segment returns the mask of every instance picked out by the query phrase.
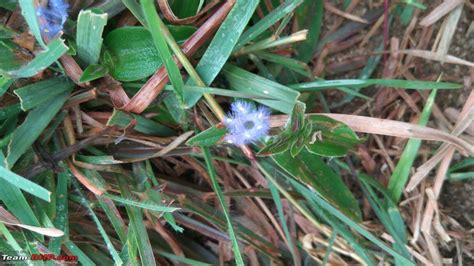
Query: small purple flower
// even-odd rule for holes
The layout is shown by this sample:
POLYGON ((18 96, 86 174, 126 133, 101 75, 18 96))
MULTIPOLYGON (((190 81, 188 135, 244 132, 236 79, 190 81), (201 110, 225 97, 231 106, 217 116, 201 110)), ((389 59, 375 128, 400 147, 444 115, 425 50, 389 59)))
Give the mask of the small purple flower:
POLYGON ((270 128, 269 120, 270 112, 266 107, 260 106, 256 108, 253 104, 243 101, 237 101, 231 104, 231 110, 223 121, 230 133, 225 137, 225 141, 236 145, 240 145, 252 143, 267 135, 270 128))
POLYGON ((66 21, 68 16, 68 12, 69 4, 62 0, 49 0, 47 6, 47 7, 40 6, 37 10, 36 14, 40 19, 40 27, 42 32, 50 39, 55 37, 63 30, 63 26, 66 21))

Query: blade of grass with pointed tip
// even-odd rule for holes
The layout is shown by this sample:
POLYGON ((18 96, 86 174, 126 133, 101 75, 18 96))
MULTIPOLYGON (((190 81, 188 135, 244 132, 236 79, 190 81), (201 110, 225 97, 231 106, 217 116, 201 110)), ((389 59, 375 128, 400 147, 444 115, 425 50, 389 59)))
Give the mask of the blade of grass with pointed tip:
POLYGON ((45 50, 37 55, 33 60, 26 65, 17 70, 11 71, 7 73, 13 77, 20 78, 24 78, 31 77, 39 73, 48 67, 59 59, 62 55, 68 51, 68 47, 65 45, 64 40, 59 39, 55 39, 49 43, 45 50))
POLYGON ((212 164, 212 157, 210 152, 207 147, 202 147, 203 153, 206 163, 207 168, 211 181, 224 214, 227 222, 228 232, 229 230, 229 236, 231 240, 233 252, 234 252, 235 260, 237 265, 242 266, 244 265, 242 257, 235 233, 233 227, 229 212, 225 202, 223 194, 221 189, 218 183, 216 173, 213 165, 212 164))
MULTIPOLYGON (((146 230, 143 219, 142 212, 139 208, 129 205, 125 205, 130 221, 129 227, 133 228, 135 237, 138 247, 139 254, 143 265, 147 265, 151 266, 156 265, 156 261, 153 252, 149 237, 146 230)), ((131 198, 132 194, 127 185, 122 177, 117 178, 119 184, 120 190, 123 196, 127 198, 131 198)))
MULTIPOLYGON (((146 160, 145 163, 145 171, 146 175, 150 178, 154 187, 158 187, 160 185, 159 184, 154 173, 151 165, 150 160, 146 160)), ((173 229, 178 232, 182 233, 185 229, 177 225, 172 213, 164 213, 163 216, 164 218, 173 229)), ((148 187, 147 195, 153 200, 156 202, 162 202, 162 197, 161 192, 157 190, 151 189, 151 187, 148 187)))
POLYGON ((317 90, 323 88, 348 87, 356 87, 360 88, 375 85, 385 86, 391 88, 414 89, 418 90, 437 89, 460 89, 464 85, 455 83, 433 82, 424 81, 402 80, 378 79, 343 79, 339 80, 321 80, 312 82, 289 85, 289 87, 295 90, 300 91, 308 91, 317 90))
POLYGON ((80 59, 85 65, 89 65, 98 63, 103 42, 102 35, 104 28, 107 23, 107 14, 97 14, 90 10, 85 11, 81 10, 78 17, 76 36, 77 54, 80 59))
POLYGON ((144 13, 139 3, 138 4, 136 0, 122 0, 122 2, 130 11, 141 24, 146 27, 147 25, 144 15, 144 13))
POLYGON ((277 100, 264 100, 256 99, 256 101, 260 103, 287 114, 291 113, 296 102, 300 94, 296 91, 285 86, 252 73, 231 64, 227 64, 223 71, 232 88, 241 92, 249 92, 259 94, 263 96, 270 95, 277 100))
POLYGON ((164 36, 160 28, 160 23, 162 23, 159 18, 152 0, 142 0, 141 3, 142 8, 148 27, 152 35, 154 43, 166 68, 169 78, 181 103, 185 102, 184 101, 183 91, 184 83, 180 71, 176 63, 173 58, 164 36))
POLYGON ((72 178, 70 179, 80 199, 81 203, 87 210, 90 216, 96 225, 98 230, 104 241, 109 252, 114 260, 116 265, 122 265, 123 263, 118 253, 112 243, 111 240, 108 235, 100 221, 100 220, 94 212, 93 208, 92 208, 90 203, 87 199, 82 192, 80 187, 76 179, 72 178))
MULTIPOLYGON (((237 1, 230 12, 222 23, 204 54, 195 69, 206 85, 210 85, 219 73, 224 65, 228 60, 238 40, 251 18, 259 2, 258 0, 246 0, 244 1, 237 1)), ((186 105, 190 107, 195 105, 202 95, 200 92, 186 92, 185 97, 186 105)), ((187 85, 196 85, 190 80, 187 85)))
POLYGON ((42 104, 29 112, 24 122, 14 131, 8 146, 8 154, 5 160, 7 168, 11 168, 20 157, 22 155, 27 151, 36 140, 58 112, 65 102, 69 95, 69 91, 57 96, 49 102, 42 104))
POLYGON ((282 228, 285 234, 288 244, 287 242, 288 247, 292 254, 294 262, 295 261, 296 263, 297 256, 295 250, 296 245, 293 243, 293 239, 288 228, 285 217, 282 204, 280 195, 278 191, 278 190, 273 183, 269 182, 268 183, 268 187, 271 193, 273 200, 275 203, 282 228))
POLYGON ((248 43, 256 38, 265 31, 273 25, 279 20, 286 16, 286 15, 290 13, 304 1, 302 0, 292 0, 287 1, 275 9, 262 19, 261 19, 254 25, 244 32, 233 50, 235 51, 241 48, 248 43))
POLYGON ((285 173, 281 172, 275 165, 264 160, 260 160, 259 168, 269 181, 271 181, 285 197, 285 198, 289 200, 293 206, 299 210, 311 223, 318 227, 320 226, 319 219, 317 220, 315 216, 302 204, 299 203, 284 187, 279 184, 273 174, 279 176, 284 180, 288 180, 293 186, 296 192, 308 200, 308 204, 317 216, 322 220, 329 224, 333 229, 338 231, 340 235, 344 237, 349 244, 360 257, 369 265, 374 265, 372 256, 368 250, 362 246, 359 239, 342 223, 334 217, 323 211, 314 203, 312 198, 314 193, 305 186, 302 185, 285 173), (271 170, 273 175, 269 173, 271 170))
POLYGON ((136 207, 150 210, 160 212, 172 212, 180 209, 181 208, 173 207, 163 206, 152 203, 154 202, 147 203, 149 202, 141 202, 130 199, 124 198, 117 196, 109 194, 105 194, 104 196, 113 200, 124 204, 127 205, 136 207))
MULTIPOLYGON (((406 184, 410 175, 411 169, 416 158, 422 141, 419 139, 410 139, 407 143, 398 163, 389 181, 388 188, 387 188, 391 196, 392 200, 396 203, 398 203, 401 197, 406 184)), ((426 126, 429 120, 434 102, 437 92, 437 90, 433 90, 429 96, 427 100, 418 122, 419 126, 426 126)))
POLYGON ((38 43, 44 48, 46 48, 46 44, 44 42, 42 38, 41 32, 37 16, 35 5, 34 6, 35 1, 27 0, 19 0, 19 4, 22 12, 22 14, 26 21, 31 31, 35 37, 38 43))
POLYGON ((414 266, 415 264, 409 259, 405 257, 396 251, 392 249, 383 242, 376 237, 371 233, 365 229, 363 227, 346 216, 327 202, 316 192, 313 196, 316 203, 322 208, 339 219, 344 223, 363 236, 380 248, 397 259, 404 263, 404 265, 410 265, 414 266))

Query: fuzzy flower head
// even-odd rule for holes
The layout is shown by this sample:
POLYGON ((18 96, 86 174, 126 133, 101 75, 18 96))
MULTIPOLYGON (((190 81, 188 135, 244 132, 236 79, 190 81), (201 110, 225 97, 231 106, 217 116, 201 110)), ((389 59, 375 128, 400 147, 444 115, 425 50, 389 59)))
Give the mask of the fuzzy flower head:
POLYGON ((225 137, 225 141, 236 145, 240 145, 252 143, 267 135, 270 128, 269 120, 270 112, 267 108, 260 106, 256 108, 253 104, 243 101, 237 101, 231 104, 231 110, 225 118, 224 123, 230 133, 225 137))
POLYGON ((50 39, 56 37, 63 29, 64 24, 66 21, 68 16, 68 12, 69 4, 62 0, 49 0, 46 7, 41 6, 38 8, 36 13, 40 21, 40 27, 42 32, 50 39))

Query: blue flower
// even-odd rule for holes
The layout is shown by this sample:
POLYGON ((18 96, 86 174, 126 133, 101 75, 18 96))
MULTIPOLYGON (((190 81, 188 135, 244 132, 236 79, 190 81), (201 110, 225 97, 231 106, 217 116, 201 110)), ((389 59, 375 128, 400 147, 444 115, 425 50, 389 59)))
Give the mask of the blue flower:
POLYGON ((230 133, 225 137, 225 141, 236 145, 240 145, 252 143, 267 135, 270 128, 269 118, 270 116, 270 112, 267 108, 260 106, 256 108, 253 104, 243 101, 236 101, 231 106, 231 110, 223 121, 230 133))
POLYGON ((37 10, 37 15, 40 19, 40 27, 42 32, 50 39, 55 37, 63 30, 63 26, 66 21, 68 16, 68 12, 69 4, 61 0, 49 0, 47 6, 47 7, 40 6, 37 10))

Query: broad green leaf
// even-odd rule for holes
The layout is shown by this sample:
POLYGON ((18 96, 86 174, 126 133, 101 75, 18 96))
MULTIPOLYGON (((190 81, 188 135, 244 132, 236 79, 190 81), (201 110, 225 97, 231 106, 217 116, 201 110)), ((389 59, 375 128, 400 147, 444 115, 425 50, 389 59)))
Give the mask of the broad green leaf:
POLYGON ((11 168, 15 163, 27 150, 40 135, 58 112, 65 102, 69 95, 69 92, 64 92, 48 102, 42 104, 29 112, 24 122, 14 131, 8 147, 8 154, 5 160, 7 168, 11 168))
POLYGON ((45 50, 40 53, 30 62, 26 65, 17 70, 9 71, 8 74, 17 78, 24 78, 31 77, 37 74, 58 60, 62 55, 68 51, 68 47, 64 44, 64 40, 59 39, 55 39, 49 43, 45 50))
MULTIPOLYGON (((219 73, 224 65, 228 60, 237 42, 252 16, 259 2, 258 0, 247 0, 243 1, 236 1, 230 12, 222 23, 219 29, 196 67, 196 70, 206 85, 210 85, 219 73)), ((191 93, 185 92, 185 102, 188 107, 191 107, 195 105, 202 95, 202 93, 193 92, 191 93)), ((192 82, 187 82, 187 85, 193 85, 192 82)))
POLYGON ((293 108, 296 103, 299 93, 285 86, 252 73, 235 66, 229 64, 225 66, 224 71, 223 71, 232 88, 241 92, 248 92, 261 95, 262 96, 270 95, 277 100, 256 99, 256 101, 260 103, 287 114, 291 114, 293 108))
POLYGON ((49 101, 57 96, 66 92, 70 92, 74 86, 74 83, 64 78, 53 78, 51 79, 45 80, 28 85, 15 90, 14 92, 20 99, 21 107, 23 111, 27 111, 37 106, 49 101))
POLYGON ((356 145, 360 143, 360 141, 358 137, 351 128, 341 122, 322 115, 308 115, 307 118, 309 123, 313 124, 312 135, 308 138, 309 142, 306 143, 306 148, 311 152, 322 156, 337 157, 346 155, 348 151, 356 145))
POLYGON ((81 61, 86 65, 96 64, 99 59, 103 41, 102 36, 104 28, 107 23, 107 14, 99 14, 95 13, 91 10, 81 10, 78 17, 76 36, 77 54, 81 61))
POLYGON ((340 176, 324 163, 324 161, 317 155, 309 152, 303 149, 294 159, 288 152, 277 154, 272 156, 275 162, 292 176, 316 190, 322 195, 338 209, 346 215, 357 221, 361 222, 361 213, 357 201, 342 180, 340 176))
POLYGON ((90 64, 83 72, 83 73, 79 79, 79 82, 84 83, 82 82, 87 82, 95 80, 103 77, 108 74, 108 69, 106 66, 97 64, 90 64))
MULTIPOLYGON (((102 59, 104 64, 108 67, 111 75, 116 79, 122 81, 133 81, 142 79, 151 75, 161 66, 162 62, 158 52, 153 43, 152 36, 148 30, 143 27, 122 27, 114 30, 107 34, 104 40, 106 50, 102 59)), ((186 39, 193 34, 196 28, 188 26, 168 26, 169 31, 178 42, 186 39)))
POLYGON ((212 146, 219 142, 225 135, 227 133, 227 129, 224 127, 219 127, 213 126, 204 131, 201 132, 196 135, 188 140, 186 144, 190 146, 206 146, 204 147, 212 146))

